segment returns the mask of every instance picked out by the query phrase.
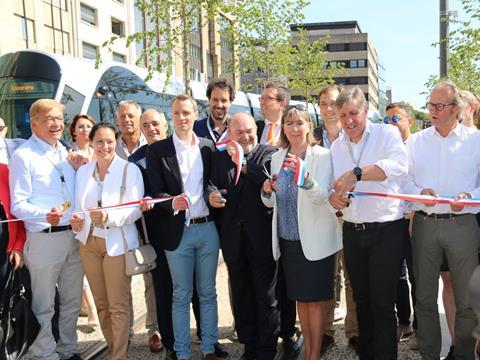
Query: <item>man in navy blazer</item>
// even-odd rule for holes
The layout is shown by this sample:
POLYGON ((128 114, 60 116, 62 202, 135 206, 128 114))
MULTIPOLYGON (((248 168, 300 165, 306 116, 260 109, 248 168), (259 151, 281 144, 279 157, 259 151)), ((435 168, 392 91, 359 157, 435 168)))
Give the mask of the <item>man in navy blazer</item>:
POLYGON ((227 145, 227 151, 213 153, 211 183, 209 190, 209 201, 211 206, 217 209, 216 220, 220 235, 221 247, 228 271, 232 296, 235 325, 239 339, 245 346, 242 358, 248 360, 259 359, 266 360, 275 358, 279 329, 279 313, 275 296, 277 266, 272 254, 271 232, 272 212, 263 205, 260 196, 261 187, 267 177, 263 170, 269 168, 271 157, 277 148, 257 144, 256 125, 254 119, 247 113, 237 113, 229 120, 228 137, 241 145, 244 152, 241 174, 235 186, 237 163, 235 146, 227 145))
POLYGON ((217 360, 214 347, 218 340, 218 318, 215 280, 218 260, 219 240, 216 228, 204 197, 204 192, 207 187, 210 170, 211 155, 214 150, 214 145, 210 140, 199 138, 193 133, 193 125, 198 117, 197 105, 194 99, 186 95, 180 95, 175 97, 172 103, 172 114, 174 126, 173 136, 150 145, 147 149, 147 173, 152 197, 174 197, 169 200, 155 205, 153 216, 158 226, 151 231, 155 234, 151 239, 157 248, 164 249, 171 275, 174 289, 172 309, 173 325, 175 340, 174 349, 179 359, 191 359, 189 312, 193 289, 194 273, 200 302, 201 326, 201 349, 204 359, 217 360))

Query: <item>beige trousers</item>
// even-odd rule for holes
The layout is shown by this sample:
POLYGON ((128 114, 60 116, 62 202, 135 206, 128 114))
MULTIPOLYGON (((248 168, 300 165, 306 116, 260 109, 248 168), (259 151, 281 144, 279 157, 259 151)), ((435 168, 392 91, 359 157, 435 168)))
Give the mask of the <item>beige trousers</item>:
POLYGON ((131 278, 125 274, 125 264, 124 255, 114 256, 109 256, 106 250, 105 239, 91 235, 88 239, 86 245, 80 245, 80 253, 85 273, 89 282, 96 305, 101 328, 109 349, 110 359, 114 360, 127 359, 127 355, 129 339, 130 319, 131 315, 129 305, 131 297, 131 278))
MULTIPOLYGON (((353 293, 348 274, 344 265, 344 260, 343 249, 336 254, 336 258, 334 276, 334 289, 336 288, 337 276, 340 266, 343 268, 344 278, 344 284, 346 303, 347 310, 345 320, 345 335, 348 340, 353 337, 359 335, 358 330, 356 307, 353 297, 353 293)), ((333 338, 335 330, 333 325, 336 302, 335 295, 333 298, 326 302, 326 308, 325 333, 333 338)))

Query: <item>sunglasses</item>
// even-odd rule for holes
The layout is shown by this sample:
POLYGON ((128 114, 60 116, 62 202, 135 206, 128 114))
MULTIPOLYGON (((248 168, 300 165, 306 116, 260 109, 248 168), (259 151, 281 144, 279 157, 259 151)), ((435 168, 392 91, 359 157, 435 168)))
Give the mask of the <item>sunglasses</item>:
POLYGON ((301 111, 307 111, 307 109, 304 105, 300 104, 295 104, 297 105, 290 105, 285 108, 284 112, 287 112, 293 109, 295 109, 301 111))
POLYGON ((385 117, 383 121, 386 124, 391 124, 389 123, 396 124, 400 121, 398 120, 400 120, 398 116, 396 115, 395 115, 390 118, 391 117, 385 117))

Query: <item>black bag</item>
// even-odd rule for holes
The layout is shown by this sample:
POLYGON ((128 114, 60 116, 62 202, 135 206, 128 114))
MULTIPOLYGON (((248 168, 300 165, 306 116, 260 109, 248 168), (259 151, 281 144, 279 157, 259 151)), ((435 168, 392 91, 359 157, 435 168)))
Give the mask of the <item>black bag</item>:
POLYGON ((25 355, 29 347, 35 340, 40 330, 40 325, 37 320, 31 309, 31 302, 32 296, 31 291, 30 276, 27 268, 25 266, 15 271, 12 269, 9 276, 0 305, 0 348, 1 350, 0 359, 16 360, 25 355))

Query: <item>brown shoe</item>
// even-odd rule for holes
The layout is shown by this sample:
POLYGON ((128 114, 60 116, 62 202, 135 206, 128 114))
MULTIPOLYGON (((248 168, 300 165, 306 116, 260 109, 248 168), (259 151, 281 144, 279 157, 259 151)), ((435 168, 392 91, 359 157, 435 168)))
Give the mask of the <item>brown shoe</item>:
POLYGON ((161 352, 163 349, 163 345, 159 334, 155 333, 154 335, 150 337, 149 342, 149 346, 150 352, 155 353, 161 352))
POLYGON ((205 360, 217 360, 217 355, 216 357, 215 353, 211 353, 204 355, 203 358, 205 360))

